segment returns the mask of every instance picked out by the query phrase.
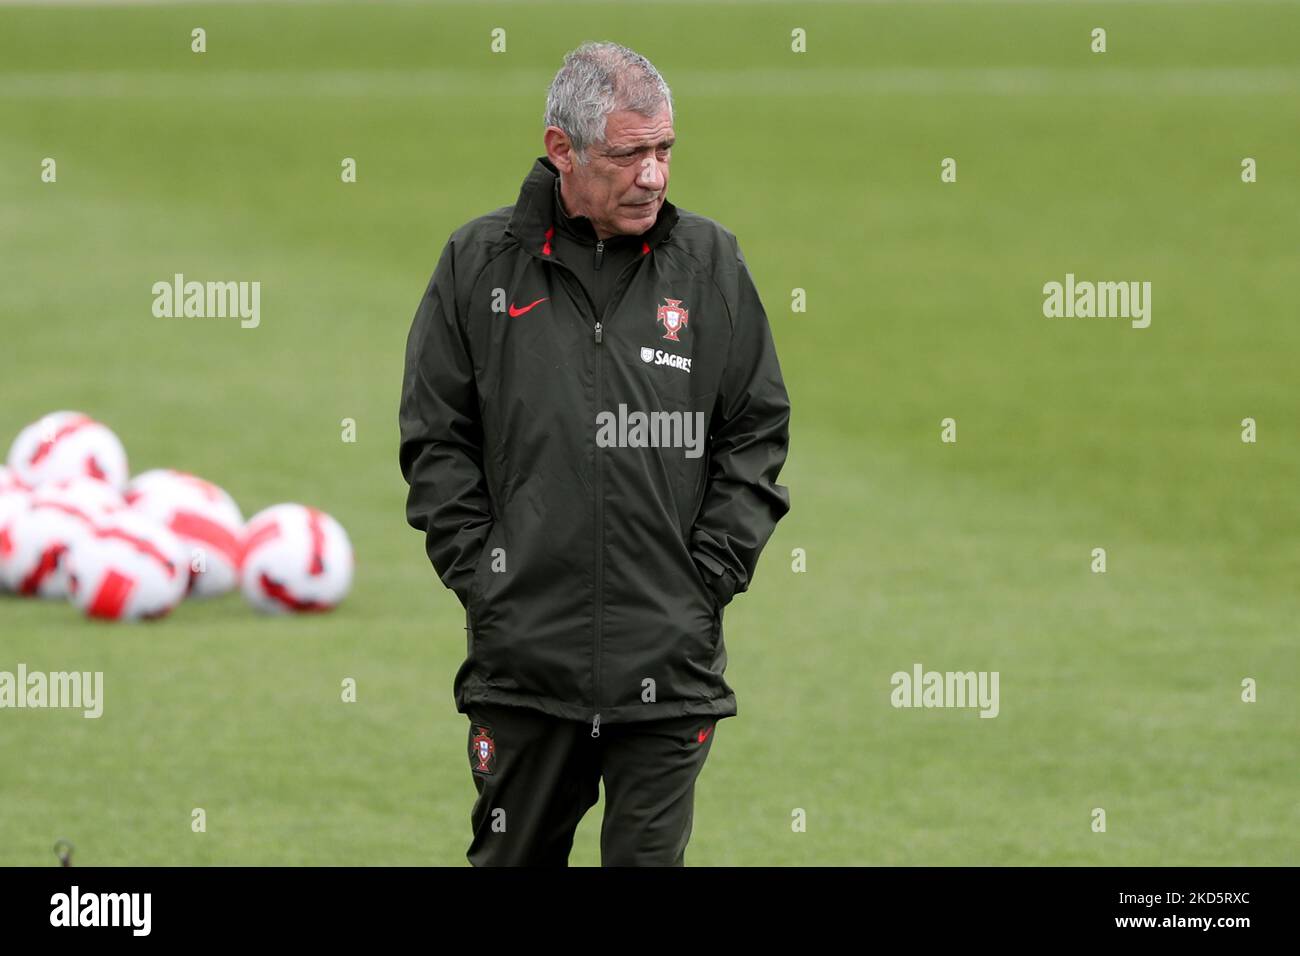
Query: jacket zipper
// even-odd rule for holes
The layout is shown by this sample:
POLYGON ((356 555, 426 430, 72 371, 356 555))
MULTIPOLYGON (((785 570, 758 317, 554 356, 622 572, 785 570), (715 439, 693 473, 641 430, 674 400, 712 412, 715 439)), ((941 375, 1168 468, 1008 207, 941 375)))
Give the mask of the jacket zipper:
MULTIPOLYGON (((602 634, 603 604, 603 505, 602 456, 600 447, 594 447, 595 471, 595 539, 596 581, 593 662, 593 706, 595 711, 591 734, 594 739, 600 736, 599 726, 600 648, 602 634)), ((602 323, 599 318, 594 325, 594 339, 596 347, 596 406, 598 415, 603 407, 603 374, 602 323)))
MULTIPOLYGON (((596 587, 596 607, 593 632, 593 713, 591 736, 597 739, 600 735, 599 689, 600 683, 600 646, 602 634, 603 600, 603 496, 601 455, 598 447, 595 451, 596 587)), ((596 405, 598 413, 603 402, 603 349, 598 348, 603 344, 603 319, 608 317, 609 312, 621 299, 612 296, 603 315, 596 318, 593 330, 593 339, 597 347, 596 380, 596 405)), ((587 301, 593 316, 596 316, 595 303, 574 270, 555 259, 544 259, 564 269, 572 275, 587 301)), ((604 240, 597 240, 595 265, 598 269, 603 255, 604 240)), ((628 264, 619 275, 615 288, 616 293, 625 274, 638 263, 639 259, 628 264)))

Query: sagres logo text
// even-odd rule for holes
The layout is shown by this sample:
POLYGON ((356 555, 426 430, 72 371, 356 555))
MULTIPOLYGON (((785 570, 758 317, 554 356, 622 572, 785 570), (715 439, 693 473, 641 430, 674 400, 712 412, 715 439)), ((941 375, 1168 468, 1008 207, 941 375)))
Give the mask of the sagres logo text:
POLYGON ((598 447, 643 448, 683 448, 688 459, 702 456, 706 436, 703 412, 628 411, 626 404, 620 404, 617 411, 600 411, 596 417, 596 440, 598 447))
POLYGON ((648 347, 640 347, 640 359, 647 364, 663 365, 690 373, 691 369, 691 358, 648 347))
POLYGON ((999 714, 999 672, 949 672, 925 671, 921 663, 915 663, 911 672, 899 671, 891 675, 891 704, 896 708, 980 708, 980 718, 993 718, 999 714))
POLYGON ((152 287, 154 298, 152 310, 154 316, 160 318, 240 318, 242 328, 256 328, 260 323, 260 281, 186 281, 182 273, 176 273, 172 280, 155 282, 152 287))

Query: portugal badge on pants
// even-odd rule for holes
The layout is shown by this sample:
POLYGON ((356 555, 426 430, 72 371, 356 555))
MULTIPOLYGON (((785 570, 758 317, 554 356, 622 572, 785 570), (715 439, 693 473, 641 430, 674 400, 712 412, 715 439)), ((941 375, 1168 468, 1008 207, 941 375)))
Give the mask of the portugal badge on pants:
POLYGON ((470 752, 472 768, 475 772, 492 773, 495 762, 495 745, 491 728, 481 725, 475 725, 476 732, 471 738, 470 752))

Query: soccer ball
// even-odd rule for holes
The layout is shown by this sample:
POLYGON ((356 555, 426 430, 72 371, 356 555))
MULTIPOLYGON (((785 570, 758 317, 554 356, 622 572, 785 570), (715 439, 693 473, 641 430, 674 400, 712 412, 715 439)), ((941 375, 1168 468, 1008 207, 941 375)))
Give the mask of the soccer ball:
POLYGON ((6 589, 27 597, 62 598, 67 595, 67 573, 65 557, 72 544, 91 529, 99 518, 125 506, 119 492, 103 482, 84 477, 44 484, 29 495, 26 507, 14 515, 4 530, 4 540, 0 547, 7 555, 0 564, 6 589))
POLYGON ((104 482, 121 491, 129 476, 126 454, 121 442, 108 427, 81 413, 64 411, 49 414, 24 428, 13 442, 8 455, 8 465, 16 478, 31 488, 53 481, 76 478, 93 478, 104 482))
POLYGON ((251 518, 247 525, 242 576, 242 592, 253 608, 266 613, 310 612, 330 610, 346 596, 351 587, 354 559, 350 540, 341 525, 331 516, 315 509, 295 504, 279 504, 266 509, 251 518))
POLYGON ((227 593, 238 586, 243 547, 244 520, 241 511, 230 495, 217 486, 188 473, 166 469, 156 469, 139 474, 127 486, 125 497, 129 508, 148 516, 171 530, 186 548, 190 596, 207 597, 227 593))
POLYGON ((123 509, 103 516, 85 533, 74 539, 67 556, 68 587, 70 600, 89 617, 107 620, 157 619, 170 613, 184 598, 189 579, 187 562, 188 550, 172 532, 149 517, 129 509, 123 509))
POLYGON ((22 482, 12 470, 6 466, 0 464, 0 496, 18 492, 24 492, 30 490, 26 484, 22 482))
MULTIPOLYGON (((6 567, 14 551, 13 540, 9 530, 12 523, 18 515, 26 511, 29 505, 29 496, 26 491, 7 487, 4 483, 3 475, 0 475, 0 591, 8 590, 6 567)), ((0 472, 6 470, 0 467, 0 472)))

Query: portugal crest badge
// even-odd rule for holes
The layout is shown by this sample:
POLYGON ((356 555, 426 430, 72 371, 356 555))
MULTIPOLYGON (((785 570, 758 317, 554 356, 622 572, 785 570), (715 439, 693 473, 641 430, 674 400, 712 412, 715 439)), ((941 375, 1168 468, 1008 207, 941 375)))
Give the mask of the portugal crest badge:
POLYGON ((675 342, 679 341, 677 333, 687 326, 689 313, 687 309, 681 307, 681 301, 665 297, 664 304, 657 309, 657 322, 665 327, 664 339, 675 342))
POLYGON ((495 762, 495 745, 491 728, 480 725, 475 725, 476 733, 471 737, 470 750, 471 763, 474 771, 485 773, 492 773, 495 762))

